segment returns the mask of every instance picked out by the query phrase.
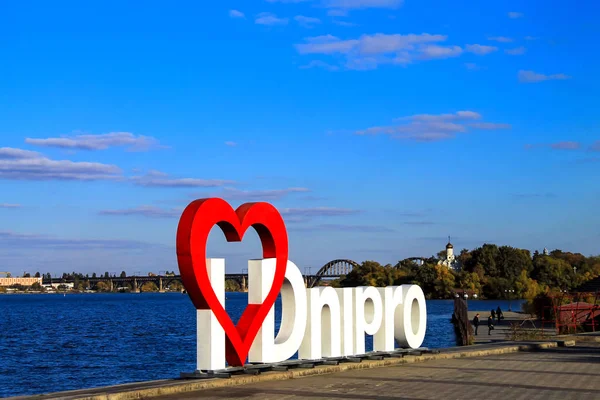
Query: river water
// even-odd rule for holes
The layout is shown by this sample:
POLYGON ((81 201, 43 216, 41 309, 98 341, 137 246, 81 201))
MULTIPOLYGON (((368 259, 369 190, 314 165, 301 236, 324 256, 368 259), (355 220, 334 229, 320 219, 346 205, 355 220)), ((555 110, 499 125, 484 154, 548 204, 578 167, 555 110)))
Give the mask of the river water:
MULTIPOLYGON (((180 372, 192 372, 195 368, 196 351, 195 338, 195 310, 188 296, 174 293, 143 293, 139 294, 54 294, 0 295, 0 397, 34 394, 95 387, 125 383, 178 377, 180 372)), ((454 335, 450 320, 453 308, 452 300, 428 300, 427 304, 428 324, 424 347, 441 348, 455 346, 454 335)), ((236 322, 247 303, 247 293, 227 293, 226 310, 236 322)), ((509 303, 501 301, 469 301, 469 309, 489 310, 500 305, 505 311, 509 303)), ((276 305, 276 321, 280 316, 279 301, 276 305)), ((513 309, 519 309, 519 302, 513 301, 513 309)), ((371 341, 367 337, 367 351, 371 341)))

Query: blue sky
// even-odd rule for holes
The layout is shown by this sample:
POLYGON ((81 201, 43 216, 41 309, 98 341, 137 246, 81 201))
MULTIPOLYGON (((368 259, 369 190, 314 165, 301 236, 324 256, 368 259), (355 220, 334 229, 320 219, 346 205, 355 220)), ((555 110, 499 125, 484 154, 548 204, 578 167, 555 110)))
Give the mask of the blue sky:
MULTIPOLYGON (((0 269, 14 272, 154 272, 177 269, 174 245, 180 211, 194 198, 220 196, 236 206, 250 200, 273 202, 287 221, 292 259, 304 270, 313 272, 333 258, 393 262, 409 256, 429 256, 443 248, 449 234, 456 248, 471 248, 489 242, 541 250, 544 246, 597 255, 600 142, 598 59, 592 50, 599 40, 600 5, 595 2, 516 1, 506 2, 415 0, 270 0, 266 1, 164 2, 5 1, 0 16, 0 269)), ((241 271, 247 259, 260 256, 260 246, 254 232, 243 243, 227 244, 216 229, 209 240, 209 256, 227 256, 227 271, 241 271)))

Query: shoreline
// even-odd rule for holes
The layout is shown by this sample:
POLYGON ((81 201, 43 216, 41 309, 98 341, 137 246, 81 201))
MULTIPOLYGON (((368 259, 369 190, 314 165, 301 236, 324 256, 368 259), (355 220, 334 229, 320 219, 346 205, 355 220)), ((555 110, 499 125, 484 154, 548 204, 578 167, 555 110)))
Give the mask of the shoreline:
MULTIPOLYGON (((153 293, 160 294, 171 294, 175 293, 180 294, 188 294, 176 291, 150 292, 140 292, 124 291, 122 292, 50 292, 0 292, 0 296, 3 295, 33 295, 37 295, 44 294, 42 295, 64 294, 66 295, 81 294, 141 294, 153 293)), ((504 302, 509 300, 503 299, 478 298, 480 299, 469 301, 499 301, 504 302)), ((428 301, 452 301, 452 298, 429 298, 428 301)), ((516 302, 527 301, 527 299, 512 299, 511 302, 516 302)), ((227 293, 249 293, 246 291, 228 291, 227 293)), ((518 313, 524 313, 520 308, 518 311, 512 311, 518 313)))

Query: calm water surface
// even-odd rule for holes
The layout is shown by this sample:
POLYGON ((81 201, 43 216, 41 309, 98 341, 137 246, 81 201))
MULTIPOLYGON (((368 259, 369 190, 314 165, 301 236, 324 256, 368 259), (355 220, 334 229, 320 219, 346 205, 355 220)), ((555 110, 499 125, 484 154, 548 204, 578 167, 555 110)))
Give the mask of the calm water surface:
MULTIPOLYGON (((34 394, 178 377, 180 372, 192 372, 195 368, 195 311, 187 295, 175 294, 142 293, 134 294, 0 295, 0 397, 34 394)), ((428 324, 424 347, 440 348, 454 346, 454 335, 450 320, 453 308, 452 300, 427 301, 428 324)), ((227 293, 226 309, 236 321, 247 303, 247 293, 227 293)), ((508 303, 500 301, 469 301, 469 309, 488 310, 499 305, 506 311, 508 303)), ((276 320, 280 318, 279 301, 276 305, 276 320)), ((370 350, 371 340, 367 339, 367 349, 370 350)), ((513 310, 518 308, 518 302, 513 302, 513 310)))

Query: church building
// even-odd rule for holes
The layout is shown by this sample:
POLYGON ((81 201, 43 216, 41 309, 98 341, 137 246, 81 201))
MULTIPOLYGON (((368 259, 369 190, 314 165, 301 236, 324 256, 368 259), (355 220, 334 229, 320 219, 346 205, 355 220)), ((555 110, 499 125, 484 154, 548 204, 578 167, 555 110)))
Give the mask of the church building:
POLYGON ((447 267, 457 271, 460 270, 460 265, 454 254, 453 246, 450 241, 450 237, 449 236, 449 240, 446 246, 446 255, 445 259, 439 261, 437 265, 443 265, 447 267))

